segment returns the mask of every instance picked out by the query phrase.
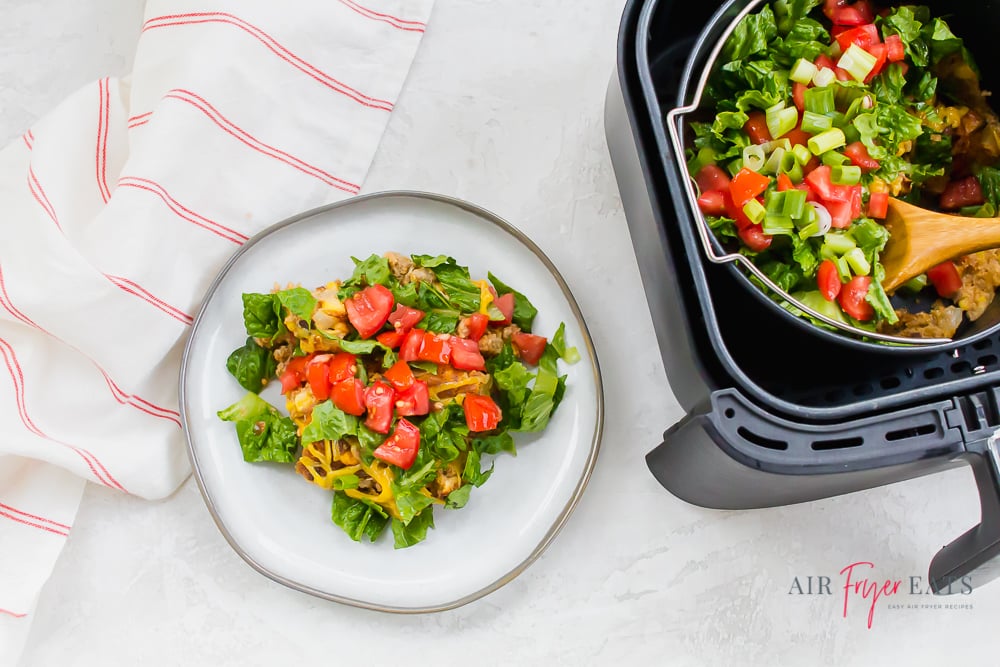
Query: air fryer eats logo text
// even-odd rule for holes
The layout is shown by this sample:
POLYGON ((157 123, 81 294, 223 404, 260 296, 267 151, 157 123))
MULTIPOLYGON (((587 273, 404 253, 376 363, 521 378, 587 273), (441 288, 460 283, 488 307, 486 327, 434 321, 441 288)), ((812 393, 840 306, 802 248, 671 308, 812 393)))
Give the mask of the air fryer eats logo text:
MULTIPOLYGON (((874 564, 867 561, 857 561, 842 568, 837 577, 814 575, 794 578, 787 595, 821 595, 837 597, 842 601, 842 616, 847 619, 850 609, 856 607, 859 601, 867 616, 867 627, 871 629, 877 607, 893 610, 904 609, 971 609, 972 605, 964 601, 942 596, 934 596, 928 581, 923 576, 910 576, 904 579, 888 578, 878 575, 874 564), (933 596, 933 604, 922 601, 902 601, 905 596, 933 596)), ((945 591, 950 595, 970 595, 973 589, 971 576, 965 576, 950 583, 945 591)))

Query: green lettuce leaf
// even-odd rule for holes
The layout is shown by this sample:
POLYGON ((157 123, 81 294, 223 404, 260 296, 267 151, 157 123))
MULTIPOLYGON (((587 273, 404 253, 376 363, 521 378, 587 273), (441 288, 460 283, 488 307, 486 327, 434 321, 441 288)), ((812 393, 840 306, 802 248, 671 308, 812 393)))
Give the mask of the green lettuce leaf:
POLYGON ((282 321, 280 304, 273 294, 245 293, 242 296, 244 324, 248 336, 270 340, 284 331, 284 326, 282 321))
POLYGON ((460 317, 459 311, 455 310, 434 309, 426 312, 425 317, 417 324, 417 328, 421 328, 432 333, 453 333, 457 328, 460 317))
POLYGON ((253 337, 247 337, 245 345, 233 351, 227 359, 226 368, 244 389, 257 393, 264 388, 269 380, 275 377, 277 364, 271 351, 256 344, 253 337))
POLYGON ((344 412, 333 405, 331 401, 327 400, 317 405, 313 410, 311 421, 305 428, 302 435, 302 444, 307 444, 321 440, 338 440, 347 435, 356 435, 358 431, 358 422, 357 418, 344 412))
POLYGON ((481 299, 481 291, 478 285, 472 282, 468 269, 459 265, 450 257, 447 262, 438 264, 433 269, 450 302, 454 309, 464 313, 473 313, 479 310, 481 299))
POLYGON ((353 257, 352 260, 355 264, 355 269, 350 279, 343 283, 343 287, 355 287, 360 288, 377 284, 389 287, 392 280, 392 273, 389 267, 387 258, 373 253, 363 261, 353 257))
POLYGON ((485 483, 493 473, 494 467, 493 465, 485 472, 481 470, 480 456, 478 451, 474 448, 469 450, 462 475, 462 479, 467 483, 478 487, 485 483))
POLYGON ((787 292, 791 293, 804 279, 803 273, 798 265, 790 265, 779 261, 773 260, 760 265, 761 270, 773 281, 780 287, 787 292))
POLYGON ((382 364, 383 368, 389 368, 397 362, 398 358, 397 353, 387 346, 372 339, 348 341, 350 340, 340 340, 339 345, 342 351, 357 355, 362 355, 371 354, 374 350, 378 349, 383 352, 383 357, 382 364))
POLYGON ((299 445, 295 425, 290 418, 281 416, 276 409, 251 391, 246 394, 242 399, 217 413, 221 420, 234 422, 244 460, 248 462, 269 462, 292 463, 296 460, 295 453, 299 445))
POLYGON ((992 204, 994 210, 1000 210, 1000 169, 989 167, 981 167, 976 172, 976 176, 981 186, 985 202, 992 204))
POLYGON ((421 454, 425 454, 431 458, 446 462, 454 461, 467 447, 466 437, 469 433, 468 427, 465 422, 464 412, 461 406, 455 403, 449 403, 440 411, 431 413, 419 424, 420 436, 420 449, 414 466, 419 467, 421 463, 421 454))
POLYGON ((394 547, 398 549, 410 547, 424 540, 428 529, 434 527, 433 514, 433 507, 429 506, 405 524, 397 519, 392 519, 392 530, 394 538, 394 547))
POLYGON ((882 286, 882 282, 885 277, 885 272, 881 263, 875 263, 872 268, 872 281, 869 286, 868 292, 866 296, 866 300, 872 307, 878 315, 885 319, 888 323, 893 324, 898 321, 898 317, 887 295, 882 286))
POLYGON ((417 489, 404 489, 398 485, 393 484, 394 495, 401 522, 406 526, 427 507, 433 504, 433 500, 429 496, 419 493, 417 489))
POLYGON ((388 522, 388 517, 382 508, 374 504, 369 504, 361 500, 349 497, 345 493, 334 492, 331 510, 331 518, 353 541, 360 542, 363 536, 368 537, 370 542, 374 542, 383 531, 388 522))
POLYGON ((722 53, 724 60, 733 61, 741 60, 755 54, 762 54, 767 52, 768 43, 777 35, 777 27, 774 14, 769 5, 765 5, 759 12, 749 14, 741 20, 727 41, 722 53))
POLYGON ((922 24, 915 13, 916 8, 909 6, 902 6, 891 10, 889 14, 881 20, 885 36, 892 34, 898 34, 901 38, 906 52, 913 64, 919 67, 927 67, 929 60, 929 49, 927 44, 921 37, 922 24))
POLYGON ((471 491, 474 487, 468 483, 451 492, 445 497, 445 507, 449 509, 459 509, 465 506, 468 502, 471 491))
POLYGON ((505 431, 500 433, 480 438, 473 439, 472 446, 481 454, 497 455, 501 452, 507 452, 513 456, 516 456, 516 448, 514 440, 510 434, 505 431))
POLYGON ((524 432, 536 432, 544 429, 548 422, 555 405, 555 397, 559 384, 559 377, 543 368, 539 368, 534 384, 521 412, 521 424, 516 430, 524 432))
POLYGON ((523 331, 527 332, 531 332, 533 321, 538 312, 529 299, 522 293, 512 288, 503 282, 489 271, 488 277, 498 295, 502 296, 508 293, 514 293, 514 308, 512 321, 523 331))
POLYGON ((316 307, 316 300, 308 290, 302 287, 297 287, 280 291, 274 294, 274 296, 282 306, 286 308, 298 318, 305 321, 310 322, 316 307))

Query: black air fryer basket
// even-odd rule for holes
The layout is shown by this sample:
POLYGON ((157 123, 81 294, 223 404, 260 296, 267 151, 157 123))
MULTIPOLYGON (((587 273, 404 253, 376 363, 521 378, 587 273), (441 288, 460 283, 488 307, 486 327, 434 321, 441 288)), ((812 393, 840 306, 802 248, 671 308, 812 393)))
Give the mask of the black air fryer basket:
MULTIPOLYGON (((968 464, 972 467, 982 503, 982 522, 940 550, 929 567, 934 591, 947 592, 949 583, 974 572, 978 585, 1000 574, 1000 492, 1000 458, 996 442, 1000 428, 1000 333, 945 352, 901 355, 825 343, 750 300, 731 268, 706 262, 682 191, 683 156, 674 155, 667 137, 665 118, 667 111, 686 102, 677 98, 685 68, 705 26, 736 15, 747 1, 689 3, 676 0, 629 0, 619 32, 618 67, 607 96, 605 120, 609 146, 646 294, 670 384, 687 415, 665 432, 663 442, 646 456, 651 472, 669 491, 688 502, 711 508, 748 509, 808 501, 887 484, 968 464)), ((1000 7, 989 1, 946 5, 950 23, 974 53, 990 53, 993 36, 1000 30, 1000 7)), ((1000 74, 984 73, 984 88, 999 90, 1000 74)), ((938 13, 946 3, 928 2, 938 13)))

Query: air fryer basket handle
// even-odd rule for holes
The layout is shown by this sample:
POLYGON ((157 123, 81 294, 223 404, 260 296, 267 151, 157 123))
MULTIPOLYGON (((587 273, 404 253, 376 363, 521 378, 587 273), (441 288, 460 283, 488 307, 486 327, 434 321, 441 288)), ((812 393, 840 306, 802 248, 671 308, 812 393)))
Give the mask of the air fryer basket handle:
POLYGON ((1000 576, 1000 456, 997 449, 997 441, 1000 436, 1000 430, 986 439, 967 444, 968 458, 973 471, 981 502, 981 522, 940 550, 933 559, 929 568, 929 578, 932 590, 937 594, 953 594, 973 586, 978 587, 1000 576))

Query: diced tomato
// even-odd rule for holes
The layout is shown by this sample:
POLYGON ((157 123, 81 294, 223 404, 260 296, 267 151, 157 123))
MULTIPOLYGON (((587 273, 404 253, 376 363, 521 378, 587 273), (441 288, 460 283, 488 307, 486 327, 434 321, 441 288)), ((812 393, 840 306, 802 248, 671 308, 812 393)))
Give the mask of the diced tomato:
POLYGON ((866 147, 861 141, 856 141, 846 146, 843 150, 844 154, 850 159, 852 163, 865 171, 871 171, 879 169, 880 163, 876 160, 871 158, 866 147))
POLYGON ((745 229, 753 224, 741 207, 737 207, 734 203, 730 193, 727 190, 723 195, 726 208, 727 216, 734 220, 738 229, 745 229))
POLYGON ((477 342, 470 339, 466 339, 457 337, 450 338, 451 354, 451 365, 458 370, 485 370, 485 361, 479 350, 477 342))
POLYGON ((703 166, 696 177, 696 181, 701 192, 716 191, 728 191, 731 180, 727 173, 721 168, 714 164, 710 164, 703 166))
POLYGON ((504 320, 490 322, 497 326, 506 326, 511 324, 515 305, 515 296, 511 291, 495 299, 494 304, 504 316, 504 320))
POLYGON ((874 18, 874 12, 868 0, 861 0, 849 5, 847 0, 825 0, 823 12, 834 24, 846 26, 858 26, 872 22, 874 18))
POLYGON ((388 438, 373 452, 373 457, 406 470, 412 467, 418 454, 420 443, 420 430, 406 419, 400 419, 397 423, 393 434, 388 438))
POLYGON ((905 48, 902 42, 901 37, 897 34, 892 34, 885 38, 886 54, 889 62, 898 62, 904 60, 905 56, 905 48))
POLYGON ((349 321, 354 327, 362 338, 368 338, 379 331, 385 323, 393 309, 394 299, 392 292, 382 285, 373 285, 362 290, 348 299, 345 304, 349 321))
POLYGON ((432 362, 443 365, 448 364, 451 356, 451 351, 450 336, 446 334, 433 334, 427 331, 424 336, 417 356, 419 360, 432 362))
POLYGON ((701 194, 698 199, 698 203, 699 207, 704 214, 714 216, 724 216, 726 211, 725 207, 725 203, 722 192, 716 191, 708 191, 701 194))
POLYGON ((384 377, 395 390, 400 391, 406 390, 414 383, 415 379, 414 375, 410 367, 406 361, 399 360, 383 374, 384 377))
POLYGON ((406 336, 400 347, 399 358, 404 361, 415 361, 419 360, 419 354, 425 335, 425 331, 421 329, 412 329, 406 336))
POLYGON ((363 383, 358 378, 351 378, 333 384, 330 391, 330 399, 336 407, 348 414, 356 416, 360 416, 366 412, 366 408, 364 398, 365 388, 363 383))
POLYGON ((380 343, 392 349, 397 349, 405 339, 407 334, 394 331, 387 331, 381 333, 376 336, 376 340, 380 343))
POLYGON ((463 402, 463 408, 465 413, 466 423, 471 432, 481 432, 495 429, 502 418, 501 410, 491 397, 478 394, 465 394, 463 402))
POLYGON ((868 76, 866 77, 865 82, 868 83, 872 81, 875 77, 881 73, 887 61, 887 51, 884 44, 873 44, 870 48, 866 49, 870 54, 876 57, 876 62, 868 76))
POLYGON ((826 200, 837 198, 843 198, 843 195, 837 192, 831 180, 831 168, 825 164, 813 170, 805 179, 808 185, 821 199, 826 200))
POLYGON ((365 425, 369 428, 379 433, 388 433, 393 414, 395 392, 390 386, 380 381, 376 381, 373 385, 365 389, 364 398, 367 414, 365 425))
POLYGON ((889 195, 885 192, 876 192, 871 193, 868 205, 868 216, 877 219, 883 219, 887 216, 889 195))
POLYGON ((837 80, 845 82, 853 80, 853 79, 849 72, 837 66, 834 70, 837 80))
POLYGON ((301 381, 305 381, 305 368, 307 363, 316 355, 314 354, 304 355, 306 356, 293 357, 286 366, 286 370, 296 373, 301 381))
POLYGON ((859 184, 854 186, 850 186, 850 198, 849 200, 851 204, 850 212, 852 220, 859 218, 861 214, 863 199, 863 193, 862 188, 859 184))
POLYGON ((734 204, 741 208, 750 200, 765 191, 770 181, 769 177, 744 167, 736 175, 730 183, 730 191, 734 204))
POLYGON ((939 296, 946 298, 953 296, 962 286, 962 280, 958 272, 955 264, 951 261, 947 261, 928 270, 926 275, 935 288, 939 296))
POLYGON ((899 61, 898 66, 900 67, 900 71, 901 75, 905 77, 907 75, 909 68, 909 64, 904 61, 899 61))
POLYGON ((782 173, 777 176, 777 191, 781 192, 793 189, 796 189, 790 178, 787 174, 782 173))
POLYGON ((428 386, 425 381, 417 380, 410 387, 405 390, 397 392, 395 399, 395 405, 398 416, 416 416, 429 414, 429 397, 428 386))
POLYGON ((830 57, 825 54, 820 53, 822 54, 818 55, 814 62, 815 66, 819 69, 827 68, 833 70, 836 66, 834 62, 830 57))
POLYGON ((871 281, 871 276, 857 276, 842 287, 838 299, 842 309, 850 316, 859 321, 869 321, 874 315, 874 311, 871 305, 867 302, 866 298, 871 281))
POLYGON ((798 82, 794 82, 792 87, 794 104, 801 114, 804 110, 804 96, 808 86, 805 85, 798 82))
POLYGON ((388 320, 389 324, 399 333, 406 333, 424 318, 425 314, 423 311, 406 306, 402 304, 398 304, 393 312, 389 315, 388 320))
POLYGON ((748 120, 742 128, 749 135, 750 139, 753 144, 763 144, 773 140, 767 126, 765 113, 761 111, 756 110, 748 113, 748 120))
POLYGON ((807 202, 813 202, 818 201, 816 194, 806 183, 801 183, 795 186, 796 189, 806 192, 806 198, 807 202))
POLYGON ((871 53, 870 48, 872 45, 880 43, 879 33, 877 28, 873 23, 869 23, 838 33, 835 38, 842 51, 846 51, 851 44, 855 44, 867 51, 871 53))
POLYGON ((835 301, 841 290, 841 284, 840 279, 836 265, 832 260, 827 259, 820 263, 817 273, 817 285, 820 292, 825 299, 829 301, 835 301))
POLYGON ((757 224, 753 224, 745 228, 738 230, 738 235, 746 246, 750 249, 756 252, 761 252, 769 247, 772 243, 773 237, 764 233, 761 225, 757 224))
POLYGON ((329 365, 332 355, 326 354, 322 354, 313 357, 305 366, 305 375, 311 391, 318 401, 326 400, 329 396, 330 383, 329 374, 329 365))
POLYGON ((354 377, 357 369, 357 358, 351 353, 341 352, 333 355, 329 360, 329 379, 331 383, 337 382, 354 377))
POLYGON ((285 394, 299 387, 301 380, 298 374, 292 370, 286 370, 279 378, 281 385, 281 393, 285 394))
MULTIPOLYGON (((475 313, 463 319, 464 328, 468 331, 466 338, 477 342, 486 332, 489 322, 488 316, 482 313, 475 313)), ((725 215, 724 200, 723 205, 722 212, 714 215, 725 215)))
POLYGON ((819 158, 814 155, 803 167, 803 172, 806 176, 817 168, 822 165, 822 164, 819 158))
POLYGON ((849 200, 844 201, 830 200, 824 200, 823 204, 827 209, 831 216, 831 227, 841 229, 850 227, 853 219, 852 214, 852 202, 849 200))
POLYGON ((547 344, 547 339, 541 336, 520 332, 512 336, 512 341, 514 350, 523 361, 532 365, 536 365, 541 357, 547 344))
POLYGON ((950 182, 945 188, 940 198, 940 208, 944 210, 956 210, 963 207, 982 204, 984 199, 980 183, 974 175, 960 180, 950 182))

